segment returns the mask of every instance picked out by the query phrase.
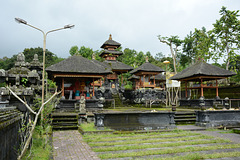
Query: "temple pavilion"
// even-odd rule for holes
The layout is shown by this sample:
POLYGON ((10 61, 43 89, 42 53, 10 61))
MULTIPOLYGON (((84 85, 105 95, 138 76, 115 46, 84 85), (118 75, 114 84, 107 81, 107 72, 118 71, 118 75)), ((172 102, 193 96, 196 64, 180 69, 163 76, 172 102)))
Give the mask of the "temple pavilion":
POLYGON ((92 86, 91 83, 99 79, 103 78, 107 75, 113 73, 109 69, 104 67, 100 64, 95 62, 95 61, 85 58, 80 55, 74 55, 62 61, 47 68, 46 70, 48 74, 50 79, 54 80, 58 86, 59 89, 62 89, 62 96, 66 97, 66 99, 79 99, 80 95, 84 95, 87 99, 91 99, 94 95, 95 94, 94 89, 95 88, 94 84, 94 82, 92 86))
POLYGON ((146 62, 137 68, 131 71, 130 74, 134 74, 128 79, 131 80, 133 83, 133 87, 134 89, 145 88, 156 88, 156 75, 160 74, 166 70, 163 70, 163 69, 150 63, 149 64, 148 57, 146 57, 146 62))
MULTIPOLYGON (((109 84, 111 88, 117 88, 119 83, 118 80, 118 75, 128 72, 134 69, 134 68, 125 64, 116 60, 116 59, 124 53, 118 50, 117 49, 122 45, 112 39, 112 35, 110 33, 109 39, 103 43, 101 47, 103 50, 101 54, 99 56, 103 58, 105 60, 102 62, 102 66, 105 67, 106 67, 112 71, 112 73, 107 75, 105 82, 109 84)), ((123 84, 123 80, 121 75, 121 84, 123 84)))
MULTIPOLYGON (((182 71, 170 78, 170 80, 177 80, 183 82, 185 82, 185 98, 181 100, 180 101, 180 105, 185 105, 186 99, 190 100, 189 93, 188 95, 188 90, 194 89, 195 90, 200 90, 200 98, 201 96, 203 100, 204 98, 204 89, 211 88, 215 88, 216 90, 216 99, 221 99, 219 98, 218 85, 218 80, 220 79, 224 79, 231 76, 237 74, 231 71, 220 68, 207 63, 202 60, 199 60, 198 62, 182 71), (194 84, 192 85, 191 86, 189 82, 193 82, 194 84)), ((192 103, 189 100, 186 104, 190 105, 192 105, 188 103, 192 103)))

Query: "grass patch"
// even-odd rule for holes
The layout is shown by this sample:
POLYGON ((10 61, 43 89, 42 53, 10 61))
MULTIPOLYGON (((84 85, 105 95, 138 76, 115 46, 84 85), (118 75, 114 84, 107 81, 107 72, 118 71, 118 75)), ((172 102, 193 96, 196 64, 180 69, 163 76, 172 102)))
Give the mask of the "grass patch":
POLYGON ((31 159, 32 160, 49 160, 50 158, 51 153, 52 155, 52 147, 49 143, 49 141, 45 146, 45 139, 48 138, 47 135, 43 135, 42 138, 39 133, 40 132, 34 131, 32 141, 32 143, 31 154, 29 149, 26 154, 23 158, 23 160, 31 159))
POLYGON ((139 152, 121 153, 115 153, 117 154, 110 153, 97 155, 102 159, 117 158, 132 157, 156 155, 165 154, 183 153, 184 152, 192 152, 208 150, 224 149, 239 148, 240 146, 240 144, 229 144, 227 145, 222 146, 214 145, 216 146, 211 146, 199 147, 199 146, 179 148, 176 147, 168 149, 152 150, 143 151, 139 152))
MULTIPOLYGON (((149 111, 153 110, 160 111, 172 111, 172 108, 171 107, 167 107, 167 108, 164 106, 160 107, 152 106, 152 108, 146 108, 145 105, 131 105, 129 106, 130 105, 123 107, 108 108, 103 110, 114 111, 149 111)), ((177 111, 194 111, 197 109, 191 109, 193 108, 189 109, 190 108, 177 107, 177 111)))
POLYGON ((212 137, 211 136, 201 135, 197 135, 199 136, 184 137, 176 138, 172 138, 156 139, 151 139, 141 140, 137 140, 129 141, 131 140, 126 141, 112 142, 104 142, 98 143, 92 142, 88 144, 93 147, 94 146, 106 146, 121 145, 136 144, 149 143, 166 142, 184 141, 188 141, 198 139, 212 139, 212 137))
POLYGON ((174 147, 188 145, 194 145, 205 144, 222 143, 226 143, 230 141, 221 139, 207 140, 203 140, 199 139, 195 141, 184 141, 180 142, 166 143, 155 144, 139 145, 129 145, 117 146, 105 147, 93 148, 93 151, 98 152, 116 151, 123 150, 129 150, 140 149, 155 148, 170 147, 174 147))
POLYGON ((88 141, 87 142, 95 141, 101 139, 104 141, 105 140, 109 140, 111 138, 116 138, 115 140, 119 138, 120 139, 127 137, 131 138, 132 137, 141 137, 148 136, 148 138, 156 135, 157 136, 164 136, 165 134, 168 135, 178 134, 179 135, 183 134, 184 135, 200 135, 200 133, 196 133, 180 130, 174 130, 170 132, 152 132, 144 133, 128 132, 114 132, 114 133, 109 135, 105 134, 98 134, 84 135, 84 139, 88 141))
MULTIPOLYGON (((130 140, 128 141, 139 140, 146 140, 156 138, 172 138, 188 136, 196 136, 201 134, 189 132, 182 132, 184 133, 180 133, 164 134, 144 134, 135 136, 131 136, 125 137, 127 136, 115 137, 93 137, 96 139, 92 139, 92 137, 88 137, 88 139, 86 136, 86 142, 96 142, 109 141, 130 140)), ((210 135, 209 137, 211 137, 210 135)))
MULTIPOLYGON (((97 129, 94 124, 95 123, 83 123, 79 126, 85 131, 100 131, 98 130, 97 129)), ((104 127, 103 131, 110 131, 112 130, 106 127, 104 127)))
POLYGON ((240 152, 220 152, 222 153, 217 153, 205 154, 195 153, 189 154, 182 156, 167 157, 165 158, 154 158, 154 160, 192 160, 209 159, 213 159, 227 157, 238 157, 240 156, 240 152))
POLYGON ((94 123, 83 123, 79 126, 85 131, 97 131, 96 126, 95 128, 94 123))

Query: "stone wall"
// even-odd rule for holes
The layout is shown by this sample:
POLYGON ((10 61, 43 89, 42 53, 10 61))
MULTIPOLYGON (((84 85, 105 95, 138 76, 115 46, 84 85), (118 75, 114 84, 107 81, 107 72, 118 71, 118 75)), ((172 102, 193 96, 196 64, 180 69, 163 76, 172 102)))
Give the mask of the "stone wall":
POLYGON ((174 117, 175 113, 173 112, 123 112, 119 113, 95 113, 95 125, 99 130, 103 127, 108 127, 115 130, 145 130, 166 129, 171 129, 176 128, 174 117))
POLYGON ((6 108, 0 108, 0 160, 12 160, 17 159, 19 146, 20 144, 20 138, 19 133, 21 118, 21 112, 19 112, 16 108, 10 107, 6 108))
POLYGON ((218 111, 196 111, 196 125, 205 127, 209 128, 222 127, 240 127, 240 110, 222 110, 218 111))

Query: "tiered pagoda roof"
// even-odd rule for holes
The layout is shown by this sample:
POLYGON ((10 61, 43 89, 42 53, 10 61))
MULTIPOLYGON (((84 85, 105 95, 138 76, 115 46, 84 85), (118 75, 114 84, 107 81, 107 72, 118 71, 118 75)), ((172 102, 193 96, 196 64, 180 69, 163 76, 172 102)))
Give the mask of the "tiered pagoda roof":
POLYGON ((116 48, 115 49, 120 47, 121 45, 121 44, 113 40, 112 39, 112 35, 110 34, 109 38, 106 42, 105 40, 105 43, 100 47, 104 49, 109 48, 109 46, 116 48))
POLYGON ((121 51, 115 50, 121 46, 121 44, 113 40, 112 41, 112 36, 110 33, 109 39, 100 47, 104 49, 102 53, 98 56, 105 58, 105 61, 103 62, 103 66, 106 67, 111 70, 117 72, 126 72, 134 69, 134 68, 130 66, 116 60, 117 57, 123 54, 121 51))

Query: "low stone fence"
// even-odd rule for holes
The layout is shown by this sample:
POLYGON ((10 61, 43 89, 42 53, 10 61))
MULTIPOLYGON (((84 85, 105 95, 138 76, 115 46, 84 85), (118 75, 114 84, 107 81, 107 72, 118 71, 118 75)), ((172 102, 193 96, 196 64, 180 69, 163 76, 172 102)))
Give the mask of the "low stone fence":
POLYGON ((222 110, 220 111, 196 111, 196 124, 197 126, 201 126, 209 128, 220 127, 240 127, 240 110, 222 110))
POLYGON ((175 113, 173 112, 123 112, 119 113, 95 113, 95 125, 99 130, 103 127, 108 127, 115 130, 145 130, 166 129, 172 129, 176 128, 174 117, 175 113))
POLYGON ((19 112, 16 108, 10 107, 6 107, 8 108, 0 108, 0 160, 17 159, 19 146, 20 144, 20 138, 19 133, 21 116, 21 112, 19 112))

